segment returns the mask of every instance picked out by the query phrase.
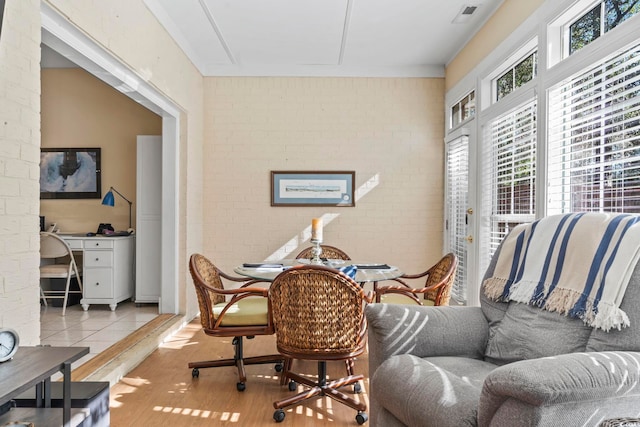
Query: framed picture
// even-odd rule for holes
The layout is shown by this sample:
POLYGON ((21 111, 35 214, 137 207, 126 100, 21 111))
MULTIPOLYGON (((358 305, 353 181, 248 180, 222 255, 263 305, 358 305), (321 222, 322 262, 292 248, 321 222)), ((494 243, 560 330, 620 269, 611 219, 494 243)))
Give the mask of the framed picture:
POLYGON ((40 160, 40 199, 101 199, 101 171, 100 167, 101 155, 101 148, 42 148, 40 160))
POLYGON ((271 206, 317 206, 350 207, 355 206, 354 191, 355 171, 318 171, 314 172, 302 171, 271 171, 271 206))

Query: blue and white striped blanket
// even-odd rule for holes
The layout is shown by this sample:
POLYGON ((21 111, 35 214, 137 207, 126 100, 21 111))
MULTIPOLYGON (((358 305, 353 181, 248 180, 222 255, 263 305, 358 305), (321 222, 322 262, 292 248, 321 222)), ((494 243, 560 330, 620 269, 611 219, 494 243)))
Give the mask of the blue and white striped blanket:
POLYGON ((483 291, 488 298, 499 301, 514 301, 538 306, 547 310, 582 319, 587 325, 605 330, 629 326, 628 316, 619 307, 631 275, 640 255, 640 216, 629 214, 591 213, 577 213, 550 216, 529 224, 518 225, 505 239, 497 260, 493 276, 483 281, 483 291))

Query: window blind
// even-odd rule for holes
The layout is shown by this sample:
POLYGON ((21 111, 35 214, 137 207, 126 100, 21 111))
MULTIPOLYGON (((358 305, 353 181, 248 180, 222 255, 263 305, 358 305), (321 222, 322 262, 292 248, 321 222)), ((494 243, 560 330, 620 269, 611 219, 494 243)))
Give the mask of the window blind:
POLYGON ((548 214, 560 213, 594 211, 640 213, 640 44, 625 52, 601 61, 578 75, 552 88, 549 96, 548 207, 548 214))
POLYGON ((461 304, 467 303, 467 244, 466 237, 467 233, 466 210, 469 204, 468 200, 469 174, 469 139, 466 135, 447 144, 446 164, 447 168, 447 208, 448 212, 447 223, 447 233, 449 245, 449 250, 457 256, 458 266, 451 294, 452 298, 461 304))
POLYGON ((512 228, 519 224, 533 221, 535 216, 536 135, 536 121, 537 101, 532 99, 510 112, 490 121, 485 129, 484 142, 482 176, 484 193, 483 202, 483 217, 489 220, 484 224, 481 248, 481 269, 484 270, 499 244, 512 228))

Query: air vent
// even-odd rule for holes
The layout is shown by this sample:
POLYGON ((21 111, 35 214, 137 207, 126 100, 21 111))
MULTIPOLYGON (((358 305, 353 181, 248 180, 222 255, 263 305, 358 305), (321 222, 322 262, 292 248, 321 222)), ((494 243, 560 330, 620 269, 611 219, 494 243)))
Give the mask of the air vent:
POLYGON ((457 24, 459 24, 467 22, 476 11, 477 10, 479 6, 473 5, 464 5, 461 9, 460 11, 453 20, 452 23, 457 24))
POLYGON ((470 15, 474 13, 477 8, 477 6, 465 6, 461 13, 463 15, 470 15))

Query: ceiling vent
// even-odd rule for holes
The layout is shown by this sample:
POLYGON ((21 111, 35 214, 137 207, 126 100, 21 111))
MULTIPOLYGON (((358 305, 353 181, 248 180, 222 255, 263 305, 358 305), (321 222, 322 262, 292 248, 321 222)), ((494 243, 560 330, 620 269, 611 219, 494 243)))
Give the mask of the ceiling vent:
POLYGON ((457 24, 466 23, 471 17, 477 9, 478 9, 479 5, 464 5, 461 9, 460 11, 453 20, 452 23, 457 24))

